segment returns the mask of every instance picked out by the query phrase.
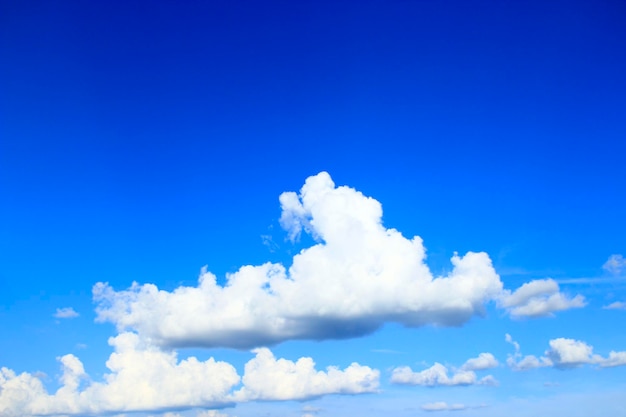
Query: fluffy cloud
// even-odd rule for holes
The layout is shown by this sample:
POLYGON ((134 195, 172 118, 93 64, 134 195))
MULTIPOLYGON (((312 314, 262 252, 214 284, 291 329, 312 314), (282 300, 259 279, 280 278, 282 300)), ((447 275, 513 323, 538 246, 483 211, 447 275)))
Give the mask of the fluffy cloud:
MULTIPOLYGON (((211 358, 205 361, 198 361, 195 357, 179 360, 176 353, 145 344, 134 333, 123 333, 109 340, 114 349, 106 364, 111 372, 104 376, 104 382, 91 382, 80 360, 72 354, 59 358, 62 369, 60 380, 61 387, 53 394, 48 394, 39 378, 31 374, 25 373, 18 375, 6 368, 0 369, 0 415, 10 417, 29 415, 52 415, 59 414, 76 415, 194 408, 192 407, 217 408, 232 405, 238 402, 254 400, 299 400, 330 394, 356 394, 376 391, 379 383, 379 371, 354 363, 342 371, 330 366, 325 372, 315 370, 312 358, 302 358, 295 362, 275 358, 268 349, 256 349, 256 356, 246 364, 244 376, 240 378, 233 366, 224 362, 218 362, 211 358), (234 391, 242 380, 244 386, 234 391)), ((218 412, 214 410, 201 413, 203 417, 224 417, 218 412)))
POLYGON ((26 373, 18 374, 3 366, 0 370, 0 415, 10 417, 17 417, 32 414, 32 409, 38 401, 46 395, 45 390, 41 381, 33 375, 26 373))
POLYGON ((515 346, 516 352, 508 357, 507 363, 513 370, 526 370, 541 367, 552 367, 560 369, 569 369, 578 367, 587 364, 597 365, 601 367, 613 367, 626 365, 626 351, 618 352, 612 350, 606 358, 593 353, 593 347, 581 341, 565 338, 550 339, 549 344, 550 348, 544 352, 544 356, 538 358, 532 355, 522 356, 517 342, 513 341, 511 337, 507 333, 506 340, 515 346))
POLYGON ((81 382, 88 379, 80 360, 72 354, 58 358, 62 365, 61 386, 55 394, 49 395, 43 388, 39 379, 26 373, 16 376, 7 370, 3 370, 4 379, 0 379, 0 415, 8 416, 70 414, 87 414, 169 409, 173 408, 222 406, 232 403, 228 398, 229 391, 241 380, 233 366, 224 362, 216 362, 213 358, 202 362, 193 357, 178 362, 176 353, 163 351, 155 347, 143 346, 136 334, 124 333, 108 340, 114 350, 106 364, 111 373, 104 375, 104 382, 93 382, 81 390, 81 382))
POLYGON ((54 317, 63 319, 74 318, 79 317, 79 313, 78 313, 71 307, 66 307, 64 308, 57 308, 54 317))
POLYGON ((445 411, 450 410, 454 411, 463 410, 467 408, 464 404, 450 404, 450 405, 445 402, 434 402, 432 403, 428 403, 421 406, 422 410, 430 412, 439 411, 445 411))
POLYGON ((583 364, 590 363, 597 363, 603 359, 597 355, 593 355, 593 348, 582 341, 577 341, 572 339, 560 338, 549 340, 550 349, 546 351, 546 355, 556 368, 570 368, 577 367, 583 364))
MULTIPOLYGON (((288 269, 280 264, 268 263, 258 266, 245 266, 229 276, 225 285, 217 285, 216 276, 203 269, 197 286, 182 286, 169 293, 152 284, 134 284, 127 290, 117 291, 105 283, 98 283, 93 289, 98 321, 113 322, 120 331, 132 330, 162 346, 177 347, 189 346, 251 348, 270 345, 291 339, 334 339, 360 336, 373 332, 386 322, 396 322, 411 327, 426 325, 461 325, 475 315, 483 315, 485 302, 502 298, 502 283, 486 253, 469 252, 463 256, 454 255, 451 260, 453 269, 447 276, 434 277, 425 263, 425 249, 419 237, 405 238, 399 231, 382 226, 382 208, 379 202, 349 187, 336 187, 329 175, 324 172, 307 179, 299 194, 287 192, 279 196, 282 209, 281 224, 293 240, 303 231, 312 235, 318 242, 296 255, 288 269)), ((561 310, 582 303, 581 299, 568 300, 557 291, 552 293, 547 311, 561 310)), ((539 315, 526 312, 530 307, 517 301, 520 297, 517 292, 505 299, 504 304, 516 314, 539 315)))
POLYGON ((560 292, 558 283, 550 278, 543 280, 534 280, 523 285, 512 293, 508 290, 504 291, 499 301, 501 306, 507 309, 512 317, 538 317, 551 316, 555 312, 575 308, 585 307, 586 303, 583 296, 579 295, 571 298, 560 292))
POLYGON ((549 341, 550 349, 546 351, 546 356, 551 359, 555 367, 562 368, 572 368, 580 366, 584 364, 595 364, 601 367, 613 367, 626 365, 626 351, 617 352, 612 350, 606 358, 593 353, 593 347, 581 341, 563 338, 559 338, 549 341))
POLYGON ((433 387, 440 386, 473 385, 477 384, 494 386, 499 383, 490 375, 479 379, 474 371, 493 368, 499 364, 493 355, 489 353, 482 353, 476 358, 470 359, 450 376, 448 368, 440 363, 436 363, 430 368, 417 372, 406 366, 396 368, 392 371, 391 382, 396 384, 417 385, 433 387))
POLYGON ((257 356, 246 364, 243 380, 244 387, 233 396, 239 401, 258 400, 301 400, 317 397, 328 394, 354 394, 376 392, 379 385, 379 371, 354 363, 342 371, 335 367, 328 367, 325 372, 316 370, 314 361, 308 357, 301 358, 295 362, 284 359, 276 359, 268 348, 254 349, 257 356))
POLYGON ((626 265, 626 259, 620 254, 612 254, 608 259, 603 265, 603 269, 610 273, 615 275, 619 275, 625 269, 626 265))

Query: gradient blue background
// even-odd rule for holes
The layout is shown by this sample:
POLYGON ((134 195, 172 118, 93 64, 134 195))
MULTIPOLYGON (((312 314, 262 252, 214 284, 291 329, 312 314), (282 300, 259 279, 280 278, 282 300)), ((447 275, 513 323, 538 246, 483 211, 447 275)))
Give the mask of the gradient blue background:
MULTIPOLYGON (((383 203, 385 225, 399 229, 406 236, 421 235, 429 252, 428 262, 435 273, 448 269, 452 252, 488 251, 507 288, 535 278, 603 278, 602 265, 612 253, 626 253, 626 53, 626 3, 618 0, 582 1, 219 1, 152 2, 2 1, 0 5, 0 330, 0 364, 20 371, 56 373, 55 357, 88 345, 78 352, 88 369, 103 372, 111 326, 93 324, 91 285, 101 280, 123 289, 133 281, 156 283, 165 290, 194 283, 203 264, 220 277, 246 264, 288 260, 301 247, 287 242, 278 224, 278 194, 299 188, 306 177, 326 169, 338 184, 353 187, 383 203), (57 324, 52 316, 56 307, 73 306, 82 317, 57 324), (276 247, 264 246, 261 235, 270 235, 276 247)), ((603 312, 613 318, 596 320, 601 306, 624 295, 624 281, 564 286, 566 290, 584 293, 591 306, 570 314, 567 324, 554 321, 513 323, 501 317, 480 331, 502 344, 505 331, 539 336, 536 349, 544 349, 552 328, 567 329, 608 349, 626 349, 626 338, 614 332, 624 312, 603 312)), ((444 345, 477 331, 473 323, 460 330, 419 330, 411 337, 392 326, 373 339, 311 344, 323 358, 343 346, 406 336, 444 345)))

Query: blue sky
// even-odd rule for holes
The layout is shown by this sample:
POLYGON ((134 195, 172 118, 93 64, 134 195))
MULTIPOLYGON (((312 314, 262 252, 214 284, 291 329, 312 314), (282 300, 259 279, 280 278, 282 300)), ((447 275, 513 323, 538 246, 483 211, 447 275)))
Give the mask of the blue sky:
POLYGON ((1 2, 0 21, 0 313, 0 415, 106 415, 188 417, 434 415, 490 416, 541 413, 576 416, 625 414, 626 336, 621 330, 626 310, 625 138, 626 8, 621 1, 539 2, 458 1, 190 2, 1 2))

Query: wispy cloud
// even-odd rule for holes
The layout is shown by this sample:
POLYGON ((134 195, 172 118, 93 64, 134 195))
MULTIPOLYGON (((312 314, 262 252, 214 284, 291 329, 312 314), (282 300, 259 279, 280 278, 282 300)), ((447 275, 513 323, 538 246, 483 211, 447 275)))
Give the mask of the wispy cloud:
POLYGON ((606 271, 614 275, 620 275, 625 268, 626 270, 626 259, 620 254, 614 254, 609 256, 608 260, 604 263, 603 268, 606 271))
POLYGON ((467 407, 466 405, 458 403, 456 404, 449 404, 445 402, 434 402, 432 403, 428 403, 421 406, 421 409, 428 412, 445 411, 457 411, 466 409, 467 407))
POLYGON ((55 313, 54 316, 55 318, 64 319, 69 319, 79 317, 79 313, 78 313, 71 307, 66 307, 64 308, 57 308, 55 313))
POLYGON ((603 309, 607 309, 612 310, 610 309, 622 310, 626 310, 626 302, 617 301, 603 307, 603 309))
POLYGON ((590 277, 568 278, 562 278, 555 281, 561 284, 579 285, 594 284, 609 284, 626 280, 622 277, 618 276, 614 276, 610 277, 590 277))
POLYGON ((404 354, 405 352, 397 350, 389 349, 371 349, 371 352, 375 353, 392 354, 404 354))

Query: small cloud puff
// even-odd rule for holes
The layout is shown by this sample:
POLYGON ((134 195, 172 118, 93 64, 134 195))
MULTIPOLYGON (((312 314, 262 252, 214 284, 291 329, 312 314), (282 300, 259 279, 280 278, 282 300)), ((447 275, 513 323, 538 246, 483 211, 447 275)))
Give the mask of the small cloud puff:
POLYGON ((620 275, 623 270, 625 269, 626 265, 626 259, 620 254, 612 254, 608 259, 603 265, 603 269, 608 272, 614 275, 620 275))
POLYGON ((525 317, 540 317, 553 316, 555 311, 561 311, 573 308, 579 308, 584 307, 586 303, 582 295, 577 295, 571 298, 560 292, 558 283, 551 279, 546 279, 542 280, 534 280, 524 284, 512 293, 506 289, 499 300, 500 306, 508 310, 512 317, 518 318, 525 317))
POLYGON ((494 368, 498 366, 498 362, 494 356, 490 353, 481 353, 477 358, 473 358, 469 359, 461 366, 461 370, 473 371, 489 369, 494 368))
POLYGON ((57 308, 55 313, 54 316, 55 318, 64 319, 69 319, 79 317, 79 313, 78 313, 71 307, 66 307, 64 308, 57 308))
POLYGON ((467 406, 463 404, 448 404, 445 402, 434 402, 432 403, 428 403, 421 406, 422 410, 429 412, 442 411, 456 411, 463 410, 467 408, 467 406))

